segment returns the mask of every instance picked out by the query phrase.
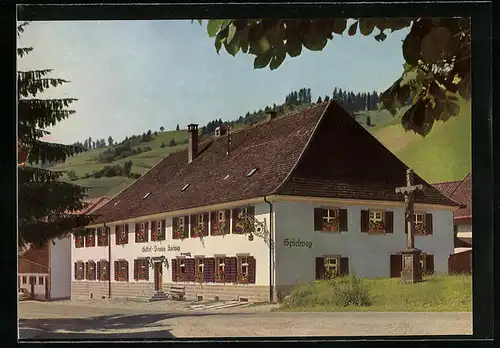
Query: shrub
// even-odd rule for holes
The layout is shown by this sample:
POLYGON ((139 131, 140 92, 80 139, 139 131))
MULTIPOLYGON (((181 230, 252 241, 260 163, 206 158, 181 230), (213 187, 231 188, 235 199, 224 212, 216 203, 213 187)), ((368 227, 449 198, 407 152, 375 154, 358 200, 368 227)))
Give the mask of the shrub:
POLYGON ((309 307, 320 306, 324 306, 341 308, 349 306, 365 307, 373 305, 373 299, 371 295, 369 286, 361 279, 351 276, 345 277, 336 277, 327 281, 318 281, 305 285, 299 285, 294 288, 290 296, 286 298, 283 304, 283 308, 309 307))
POLYGON ((71 170, 67 172, 67 174, 68 178, 72 181, 74 181, 78 179, 78 177, 75 172, 74 170, 71 170))
POLYGON ((372 125, 370 116, 367 116, 366 119, 366 125, 369 127, 372 125))
POLYGON ((130 178, 137 179, 141 177, 141 174, 137 173, 130 173, 128 177, 130 178))
POLYGON ((165 148, 165 144, 163 141, 160 146, 160 148, 165 148))
POLYGON ((174 141, 176 140, 172 138, 169 143, 169 146, 172 147, 177 145, 176 141, 174 141))
POLYGON ((150 151, 153 149, 149 146, 147 146, 143 148, 142 151, 145 152, 150 151))

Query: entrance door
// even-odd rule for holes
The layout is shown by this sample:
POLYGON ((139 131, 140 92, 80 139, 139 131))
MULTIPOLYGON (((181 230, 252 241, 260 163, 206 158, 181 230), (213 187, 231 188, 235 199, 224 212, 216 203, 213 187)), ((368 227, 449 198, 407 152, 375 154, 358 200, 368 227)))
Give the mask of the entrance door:
POLYGON ((162 263, 160 262, 155 262, 154 265, 154 281, 155 291, 157 291, 158 292, 163 290, 162 270, 162 263))
POLYGON ((49 280, 47 276, 45 278, 45 283, 44 281, 45 287, 45 299, 49 300, 49 283, 48 279, 49 280))

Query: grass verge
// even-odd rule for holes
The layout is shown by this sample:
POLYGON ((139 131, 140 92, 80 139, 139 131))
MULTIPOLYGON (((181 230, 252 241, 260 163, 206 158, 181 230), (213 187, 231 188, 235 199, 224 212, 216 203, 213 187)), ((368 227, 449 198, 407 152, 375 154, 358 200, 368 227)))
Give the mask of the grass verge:
POLYGON ((387 312, 391 311, 412 312, 463 312, 472 311, 472 277, 464 275, 435 275, 424 278, 423 282, 415 284, 401 284, 397 278, 360 279, 351 276, 327 281, 316 281, 309 284, 296 286, 281 306, 279 311, 299 311, 303 312, 322 311, 370 311, 387 312))

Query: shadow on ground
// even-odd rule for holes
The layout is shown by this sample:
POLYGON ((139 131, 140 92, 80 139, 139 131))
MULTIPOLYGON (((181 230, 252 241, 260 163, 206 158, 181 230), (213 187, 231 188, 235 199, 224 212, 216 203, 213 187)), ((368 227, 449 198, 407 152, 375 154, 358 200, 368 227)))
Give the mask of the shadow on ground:
MULTIPOLYGON (((177 317, 196 316, 221 315, 217 313, 150 313, 146 314, 130 315, 118 314, 81 318, 57 318, 19 319, 20 334, 20 339, 55 339, 78 338, 94 339, 101 338, 157 338, 174 337, 163 321, 177 317), (97 333, 88 333, 87 330, 96 330, 101 331, 116 330, 120 330, 120 333, 107 332, 97 333), (69 333, 65 333, 55 332, 59 330, 72 331, 69 333), (133 332, 122 332, 125 330, 130 330, 133 332)), ((226 313, 222 315, 227 315, 231 313, 226 313)))
POLYGON ((148 339, 162 339, 175 338, 175 336, 171 334, 170 329, 165 329, 161 330, 127 333, 86 333, 80 332, 62 333, 47 331, 28 332, 31 330, 20 330, 19 340, 22 342, 35 341, 49 341, 72 340, 112 340, 135 339, 139 339, 143 340, 148 339))

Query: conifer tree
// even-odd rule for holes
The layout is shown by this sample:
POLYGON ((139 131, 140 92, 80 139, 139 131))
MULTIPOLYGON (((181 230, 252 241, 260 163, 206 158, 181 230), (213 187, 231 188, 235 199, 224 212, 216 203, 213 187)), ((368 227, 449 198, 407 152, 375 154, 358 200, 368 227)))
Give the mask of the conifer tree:
MULTIPOLYGON (((84 227, 92 221, 92 216, 76 214, 79 210, 83 209, 88 205, 84 201, 86 188, 63 182, 59 180, 63 173, 35 167, 50 162, 63 162, 67 157, 83 151, 81 147, 44 142, 40 139, 50 134, 45 128, 52 126, 74 114, 74 110, 68 109, 69 105, 77 99, 72 98, 56 99, 45 99, 39 97, 46 89, 68 83, 65 79, 48 77, 53 70, 49 69, 37 70, 17 71, 18 93, 18 168, 18 246, 21 250, 28 246, 40 246, 55 238, 64 236, 71 232, 84 233, 84 227)), ((16 54, 21 58, 33 51, 33 47, 19 47, 16 54)), ((17 28, 18 37, 22 34, 29 22, 22 22, 17 28)))

